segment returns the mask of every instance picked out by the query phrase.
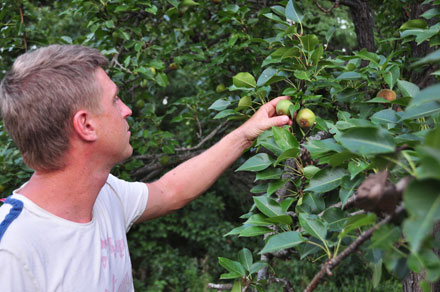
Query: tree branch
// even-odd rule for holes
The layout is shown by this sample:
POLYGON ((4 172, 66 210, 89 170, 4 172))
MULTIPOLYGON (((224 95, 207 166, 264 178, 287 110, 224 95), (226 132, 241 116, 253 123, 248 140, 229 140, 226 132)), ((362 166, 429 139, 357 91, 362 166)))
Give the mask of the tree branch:
POLYGON ((399 206, 392 215, 387 216, 378 223, 363 233, 352 243, 337 256, 333 259, 329 260, 321 266, 321 270, 317 273, 304 291, 305 292, 310 292, 314 290, 317 286, 319 282, 326 274, 330 276, 332 275, 332 269, 342 262, 346 257, 356 251, 360 245, 362 245, 365 241, 369 239, 376 230, 383 225, 389 223, 393 217, 399 214, 405 210, 403 206, 399 206))
POLYGON ((220 292, 223 290, 232 290, 232 284, 222 284, 208 283, 208 284, 207 288, 212 289, 216 289, 220 292))

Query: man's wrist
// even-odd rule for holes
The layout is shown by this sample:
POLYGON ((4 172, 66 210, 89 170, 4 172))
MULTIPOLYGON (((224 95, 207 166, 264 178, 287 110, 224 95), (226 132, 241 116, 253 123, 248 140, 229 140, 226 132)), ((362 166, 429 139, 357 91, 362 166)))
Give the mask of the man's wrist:
POLYGON ((227 138, 230 139, 233 146, 241 151, 243 151, 248 148, 252 145, 253 141, 249 140, 244 131, 242 127, 239 127, 227 135, 227 138))

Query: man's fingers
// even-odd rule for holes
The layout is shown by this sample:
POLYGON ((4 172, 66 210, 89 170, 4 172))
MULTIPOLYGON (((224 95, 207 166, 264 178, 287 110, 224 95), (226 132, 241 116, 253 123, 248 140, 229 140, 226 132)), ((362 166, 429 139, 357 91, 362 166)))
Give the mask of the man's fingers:
POLYGON ((269 119, 270 127, 277 126, 277 127, 287 125, 292 123, 289 117, 285 115, 281 115, 283 116, 279 116, 273 117, 269 119))

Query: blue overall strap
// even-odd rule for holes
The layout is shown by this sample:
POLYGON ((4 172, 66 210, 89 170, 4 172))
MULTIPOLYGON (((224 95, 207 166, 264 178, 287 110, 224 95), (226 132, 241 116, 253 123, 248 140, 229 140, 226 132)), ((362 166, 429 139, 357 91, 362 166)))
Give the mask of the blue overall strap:
POLYGON ((4 219, 0 224, 0 242, 2 238, 7 229, 12 222, 13 221, 19 216, 23 208, 23 202, 19 200, 9 197, 5 200, 5 204, 9 204, 13 206, 12 207, 9 212, 4 219))

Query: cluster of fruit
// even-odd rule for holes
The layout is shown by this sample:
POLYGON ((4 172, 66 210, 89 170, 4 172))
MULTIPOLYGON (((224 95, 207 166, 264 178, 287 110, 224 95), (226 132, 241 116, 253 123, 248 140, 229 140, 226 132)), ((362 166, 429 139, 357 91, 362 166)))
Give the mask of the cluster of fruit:
POLYGON ((315 122, 316 118, 314 112, 307 108, 300 109, 298 113, 294 112, 292 116, 290 115, 290 111, 289 109, 294 107, 293 103, 289 100, 282 100, 277 103, 276 107, 276 111, 277 115, 288 115, 295 119, 298 124, 301 128, 308 128, 312 126, 315 122))

